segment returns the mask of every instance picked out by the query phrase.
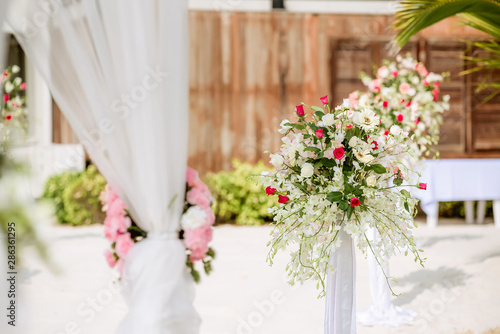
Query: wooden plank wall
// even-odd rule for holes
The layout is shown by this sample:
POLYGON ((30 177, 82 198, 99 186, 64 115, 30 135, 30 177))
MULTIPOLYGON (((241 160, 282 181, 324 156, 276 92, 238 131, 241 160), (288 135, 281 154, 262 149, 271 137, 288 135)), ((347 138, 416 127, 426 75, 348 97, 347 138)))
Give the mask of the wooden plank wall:
MULTIPOLYGON (((319 97, 328 93, 336 105, 353 90, 363 88, 357 74, 359 70, 370 72, 372 63, 379 64, 382 59, 389 57, 392 17, 384 15, 351 15, 274 12, 230 12, 190 11, 190 121, 189 164, 203 172, 230 169, 232 157, 252 162, 267 158, 264 150, 277 150, 280 145, 280 137, 277 131, 281 119, 293 117, 294 106, 300 103, 319 104, 319 97)), ((452 80, 442 88, 453 96, 452 109, 445 117, 442 146, 444 156, 465 157, 486 155, 479 150, 486 149, 500 157, 500 108, 498 104, 482 106, 482 112, 472 117, 471 111, 479 104, 465 78, 456 76, 463 66, 458 57, 465 46, 459 40, 485 37, 471 28, 458 25, 455 20, 447 20, 428 29, 415 38, 403 51, 412 53, 436 72, 453 71, 452 80), (490 139, 495 132, 495 141, 490 139)))

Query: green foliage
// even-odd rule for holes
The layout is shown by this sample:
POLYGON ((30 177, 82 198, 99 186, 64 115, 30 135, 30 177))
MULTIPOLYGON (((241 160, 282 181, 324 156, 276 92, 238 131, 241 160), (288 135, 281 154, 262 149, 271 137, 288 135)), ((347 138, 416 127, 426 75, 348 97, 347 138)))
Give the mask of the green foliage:
POLYGON ((233 162, 234 171, 216 173, 208 175, 208 184, 216 201, 216 203, 213 209, 219 221, 230 222, 234 221, 237 225, 259 225, 272 220, 272 216, 266 210, 272 206, 277 205, 277 196, 267 196, 265 190, 260 184, 260 172, 269 170, 262 161, 255 165, 245 163, 235 159, 233 162))
MULTIPOLYGON (((463 201, 457 201, 453 202, 439 202, 439 217, 460 218, 465 218, 465 207, 463 201)), ((486 217, 493 217, 492 201, 486 201, 486 217)), ((473 215, 476 216, 476 211, 473 215)))
POLYGON ((81 172, 65 172, 51 177, 47 182, 42 197, 52 200, 55 207, 56 215, 58 222, 62 224, 81 225, 88 225, 94 223, 102 223, 105 216, 103 212, 99 198, 100 193, 105 189, 106 181, 98 171, 95 166, 90 165, 87 169, 81 172))

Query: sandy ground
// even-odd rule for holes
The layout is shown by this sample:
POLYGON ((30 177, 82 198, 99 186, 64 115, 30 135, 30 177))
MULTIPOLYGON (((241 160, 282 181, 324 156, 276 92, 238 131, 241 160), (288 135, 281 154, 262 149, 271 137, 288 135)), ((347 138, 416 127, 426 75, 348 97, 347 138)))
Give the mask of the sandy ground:
MULTIPOLYGON (((437 229, 429 230, 422 223, 416 234, 428 260, 425 270, 414 263, 412 258, 398 257, 391 260, 391 274, 398 278, 400 282, 393 288, 402 295, 394 299, 394 303, 402 307, 416 310, 419 315, 414 325, 396 328, 358 326, 358 334, 425 333, 447 334, 460 333, 475 334, 500 326, 500 230, 494 228, 491 220, 481 226, 474 225, 468 226, 459 220, 441 222, 437 229)), ((311 283, 291 288, 283 281, 283 270, 287 260, 286 254, 280 255, 272 269, 265 262, 267 251, 265 245, 270 231, 269 227, 249 227, 219 226, 216 230, 213 244, 218 253, 213 274, 197 286, 196 307, 203 319, 201 334, 323 334, 324 301, 316 298, 317 292, 311 283)), ((108 245, 102 234, 102 225, 79 228, 52 226, 45 232, 49 239, 51 257, 61 270, 59 274, 54 274, 28 249, 18 283, 19 297, 16 328, 3 329, 4 319, 0 325, 0 333, 45 334, 113 334, 117 325, 126 313, 126 307, 120 294, 116 293, 113 285, 114 277, 101 254, 108 245)), ((371 304, 366 261, 358 251, 357 258, 357 308, 362 311, 371 304)))

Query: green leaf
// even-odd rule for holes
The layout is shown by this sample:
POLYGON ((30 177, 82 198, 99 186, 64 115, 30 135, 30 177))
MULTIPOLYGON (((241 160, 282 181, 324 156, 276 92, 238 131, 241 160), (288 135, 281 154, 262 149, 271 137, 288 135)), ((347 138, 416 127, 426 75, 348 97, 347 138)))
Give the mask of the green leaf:
POLYGON ((317 169, 318 169, 323 166, 323 162, 324 161, 320 160, 314 164, 314 168, 317 169))
POLYGON ((397 186, 401 186, 402 182, 403 184, 403 179, 398 177, 397 179, 396 177, 393 181, 393 184, 397 186))
POLYGON ((348 182, 345 186, 344 192, 347 194, 352 193, 354 191, 354 187, 350 184, 348 182))
POLYGON ((322 149, 318 149, 320 148, 309 146, 311 147, 307 147, 303 150, 305 151, 309 151, 314 152, 318 154, 321 150, 322 149))
POLYGON ((341 202, 340 200, 339 207, 340 209, 346 211, 350 206, 348 201, 346 200, 342 200, 341 202))
POLYGON ((372 170, 376 173, 379 174, 383 174, 387 173, 387 171, 385 167, 380 164, 374 164, 369 166, 368 165, 368 170, 372 170))
POLYGON ((333 159, 323 158, 321 161, 325 167, 334 167, 338 164, 333 159))
POLYGON ((350 219, 354 210, 352 206, 349 205, 348 209, 347 210, 347 218, 350 219))
POLYGON ((310 109, 317 112, 323 112, 325 111, 321 108, 316 106, 311 106, 310 109))
POLYGON ((411 195, 407 190, 403 189, 401 189, 400 192, 404 197, 409 198, 411 197, 411 195))
POLYGON ((309 194, 309 193, 305 187, 300 183, 296 182, 293 182, 292 184, 302 191, 307 194, 309 194))
POLYGON ((325 115, 323 111, 316 111, 315 114, 317 117, 321 118, 325 115))
POLYGON ((326 199, 333 203, 334 202, 338 202, 342 200, 343 199, 343 195, 342 192, 338 192, 339 191, 335 192, 331 192, 327 195, 326 199))
POLYGON ((404 207, 408 212, 410 212, 409 207, 407 202, 405 202, 404 207))

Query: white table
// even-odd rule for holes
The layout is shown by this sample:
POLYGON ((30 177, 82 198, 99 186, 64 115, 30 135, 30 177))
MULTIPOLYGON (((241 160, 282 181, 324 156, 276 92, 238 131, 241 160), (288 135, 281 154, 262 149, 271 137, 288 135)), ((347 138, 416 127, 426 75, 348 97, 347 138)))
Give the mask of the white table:
POLYGON ((427 183, 427 191, 415 189, 412 194, 421 201, 421 208, 427 215, 427 223, 428 227, 433 227, 437 226, 438 218, 438 204, 442 201, 465 201, 466 211, 466 220, 469 224, 473 222, 473 201, 479 201, 478 206, 478 223, 484 222, 485 200, 493 200, 493 207, 495 226, 500 229, 500 159, 443 159, 441 160, 428 160, 424 161, 425 167, 419 182, 427 183))

